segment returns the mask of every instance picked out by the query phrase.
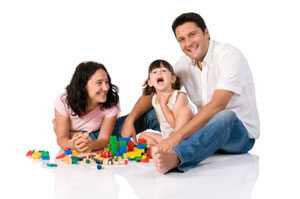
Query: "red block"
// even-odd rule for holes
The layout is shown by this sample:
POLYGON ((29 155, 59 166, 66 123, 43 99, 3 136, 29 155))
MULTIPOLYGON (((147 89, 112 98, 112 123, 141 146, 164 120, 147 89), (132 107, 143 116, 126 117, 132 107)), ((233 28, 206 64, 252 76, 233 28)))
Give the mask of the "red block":
POLYGON ((32 156, 32 151, 30 149, 26 154, 26 156, 32 156))
POLYGON ((128 151, 133 151, 134 149, 134 143, 131 141, 127 143, 128 151))
POLYGON ((142 144, 146 144, 147 142, 147 140, 143 138, 139 138, 138 141, 138 143, 142 144))
POLYGON ((56 155, 56 159, 60 159, 65 157, 66 156, 65 153, 63 153, 61 154, 57 156, 56 155))

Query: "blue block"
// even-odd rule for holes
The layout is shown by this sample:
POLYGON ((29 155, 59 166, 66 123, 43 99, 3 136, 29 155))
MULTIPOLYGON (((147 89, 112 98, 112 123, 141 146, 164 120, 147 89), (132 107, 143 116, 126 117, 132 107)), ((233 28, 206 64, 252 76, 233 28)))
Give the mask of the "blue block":
POLYGON ((140 149, 145 149, 145 144, 137 144, 137 148, 140 149))
POLYGON ((71 155, 72 154, 72 150, 68 150, 64 151, 65 155, 71 155))

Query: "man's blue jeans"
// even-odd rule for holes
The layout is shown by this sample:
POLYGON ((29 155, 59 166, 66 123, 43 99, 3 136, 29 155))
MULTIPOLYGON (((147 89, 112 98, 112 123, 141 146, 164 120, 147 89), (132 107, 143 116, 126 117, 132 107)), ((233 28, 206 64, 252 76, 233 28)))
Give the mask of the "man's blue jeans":
MULTIPOLYGON (((229 110, 223 110, 214 116, 206 125, 184 140, 177 146, 173 150, 177 155, 180 160, 178 167, 179 171, 187 171, 198 164, 205 159, 217 152, 233 154, 239 154, 246 153, 253 147, 255 140, 248 137, 247 131, 242 122, 238 118, 234 112, 229 110)), ((147 129, 160 130, 159 124, 154 109, 152 109, 135 121, 135 128, 137 134, 147 129)), ((123 127, 126 116, 124 116, 117 119, 113 134, 121 138, 121 131, 123 127)), ((99 132, 96 132, 95 138, 98 137, 99 132)), ((94 136, 93 133, 89 136, 94 136)))
POLYGON ((211 156, 216 152, 224 153, 237 154, 247 153, 253 146, 256 140, 249 138, 246 128, 233 111, 227 110, 223 110, 214 116, 206 125, 176 146, 173 150, 177 155, 180 160, 178 167, 179 171, 186 171, 197 165, 199 163, 210 156, 211 156))

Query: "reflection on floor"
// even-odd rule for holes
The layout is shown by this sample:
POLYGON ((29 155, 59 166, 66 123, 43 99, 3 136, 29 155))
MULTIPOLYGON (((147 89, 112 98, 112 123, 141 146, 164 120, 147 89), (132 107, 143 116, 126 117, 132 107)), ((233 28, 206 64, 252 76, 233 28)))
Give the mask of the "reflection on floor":
POLYGON ((97 198, 111 198, 115 199, 120 198, 141 198, 146 199, 151 198, 155 199, 178 198, 194 198, 198 196, 202 198, 233 199, 251 199, 251 193, 258 176, 259 166, 259 158, 251 154, 245 154, 241 155, 215 155, 201 163, 196 167, 185 173, 173 172, 163 175, 156 173, 153 162, 147 163, 140 163, 132 162, 128 165, 114 165, 106 167, 103 171, 89 165, 70 165, 60 164, 58 168, 53 168, 53 172, 55 176, 55 198, 62 198, 67 199, 96 197, 97 198))

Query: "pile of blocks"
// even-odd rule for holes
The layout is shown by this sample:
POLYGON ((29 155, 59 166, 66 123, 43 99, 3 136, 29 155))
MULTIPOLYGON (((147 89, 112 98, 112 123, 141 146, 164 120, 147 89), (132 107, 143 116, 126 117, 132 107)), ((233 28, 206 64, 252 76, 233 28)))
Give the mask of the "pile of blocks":
MULTIPOLYGON (((96 165, 97 169, 103 169, 105 166, 115 164, 119 165, 120 164, 127 165, 129 161, 133 161, 145 163, 148 162, 151 157, 149 152, 147 152, 147 143, 145 139, 139 139, 136 147, 130 138, 119 138, 118 140, 116 136, 111 136, 108 147, 103 150, 90 153, 79 153, 75 150, 71 150, 70 148, 65 148, 63 153, 56 156, 56 159, 61 161, 66 164, 85 164, 96 165)), ((49 160, 50 158, 49 152, 43 150, 39 151, 31 150, 27 152, 26 156, 35 159, 49 160)), ((57 164, 52 163, 48 163, 47 166, 50 167, 57 167, 57 164)))

